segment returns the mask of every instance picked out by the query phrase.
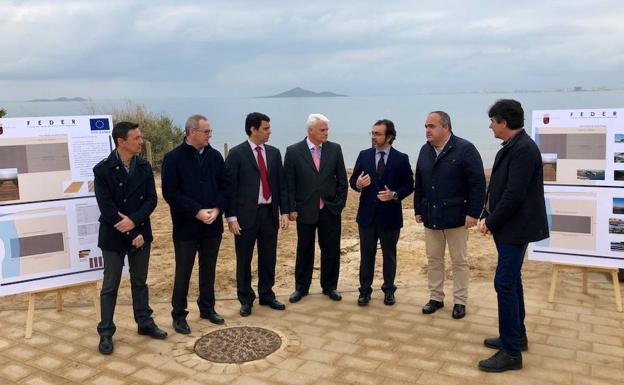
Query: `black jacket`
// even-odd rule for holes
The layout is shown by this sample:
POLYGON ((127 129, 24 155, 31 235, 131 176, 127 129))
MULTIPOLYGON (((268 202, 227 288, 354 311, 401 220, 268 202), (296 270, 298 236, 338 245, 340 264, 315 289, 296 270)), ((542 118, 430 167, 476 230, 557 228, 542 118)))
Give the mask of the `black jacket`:
POLYGON ((153 240, 149 216, 157 206, 157 198, 153 173, 150 164, 141 157, 135 156, 134 167, 130 176, 126 171, 121 161, 114 150, 107 159, 103 160, 93 168, 94 176, 94 186, 96 198, 101 215, 99 219, 100 225, 99 230, 98 247, 105 250, 119 252, 127 252, 133 247, 131 243, 138 235, 142 235, 146 244, 153 240), (122 233, 115 229, 114 225, 123 219, 117 213, 120 212, 127 216, 135 223, 135 228, 128 232, 122 233))
POLYGON ((385 165, 385 170, 381 178, 377 175, 376 150, 372 148, 361 151, 358 157, 349 183, 354 190, 359 191, 356 186, 357 180, 362 171, 371 178, 371 185, 362 189, 359 204, 356 220, 360 226, 368 226, 376 224, 388 229, 395 229, 403 227, 403 215, 401 201, 412 193, 414 180, 412 171, 407 154, 402 153, 391 147, 385 165), (377 198, 378 192, 383 191, 385 186, 397 193, 399 199, 383 202, 377 198))
POLYGON ((227 184, 223 156, 208 144, 201 153, 184 140, 182 144, 167 153, 163 159, 162 168, 162 187, 163 197, 169 205, 173 224, 173 238, 177 240, 196 240, 206 237, 214 237, 223 233, 223 223, 222 216, 228 204, 227 195, 227 184), (212 224, 205 224, 195 217, 200 209, 215 208, 220 208, 220 214, 212 224))
POLYGON ((432 229, 444 229, 464 226, 466 214, 477 219, 480 215, 485 198, 485 179, 483 166, 481 158, 475 146, 468 141, 452 134, 447 143, 437 158, 434 147, 429 142, 421 147, 416 167, 414 197, 414 209, 416 215, 421 215, 425 226, 432 229))
MULTIPOLYGON (((258 208, 258 201, 260 186, 260 174, 257 161, 247 140, 231 149, 226 160, 226 167, 230 192, 230 201, 226 213, 227 217, 236 216, 240 226, 243 230, 254 225, 258 208)), ((272 197, 271 202, 275 228, 279 228, 279 213, 288 214, 287 188, 280 151, 272 146, 264 144, 266 155, 267 168, 272 197)))
POLYGON ((493 235, 496 242, 515 244, 524 244, 541 240, 549 237, 549 232, 544 197, 542 160, 538 147, 525 131, 521 130, 500 149, 495 158, 488 190, 488 201, 482 215, 486 218, 486 225, 493 235))
POLYGON ((297 221, 306 224, 316 224, 319 216, 319 198, 323 199, 325 207, 334 215, 339 216, 346 204, 348 188, 347 176, 342 153, 340 145, 332 142, 322 143, 320 165, 320 171, 316 169, 310 150, 307 145, 306 139, 288 147, 284 159, 284 166, 288 183, 289 208, 291 212, 298 212, 297 221))

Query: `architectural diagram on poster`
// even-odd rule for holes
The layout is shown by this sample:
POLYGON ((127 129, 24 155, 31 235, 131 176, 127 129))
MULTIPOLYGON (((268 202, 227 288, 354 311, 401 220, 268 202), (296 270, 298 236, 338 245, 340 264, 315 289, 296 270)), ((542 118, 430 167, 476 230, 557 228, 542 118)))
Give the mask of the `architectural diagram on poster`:
POLYGON ((94 196, 92 167, 107 156, 113 148, 110 133, 110 117, 77 116, 66 117, 1 119, 2 130, 0 134, 0 296, 50 288, 100 279, 103 267, 102 253, 97 244, 99 211, 94 196))
POLYGON ((533 112, 533 136, 542 153, 545 199, 551 238, 529 245, 529 259, 604 267, 624 267, 624 115, 623 109, 597 110, 561 110, 533 112))

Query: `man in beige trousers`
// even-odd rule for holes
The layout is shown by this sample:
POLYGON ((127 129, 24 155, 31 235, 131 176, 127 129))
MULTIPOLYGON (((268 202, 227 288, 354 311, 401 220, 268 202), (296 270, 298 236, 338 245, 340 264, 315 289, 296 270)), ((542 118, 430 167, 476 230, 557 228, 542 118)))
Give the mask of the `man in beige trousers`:
POLYGON ((485 199, 485 179, 482 161, 475 145, 453 134, 449 115, 442 111, 434 111, 428 115, 425 125, 427 142, 421 148, 416 167, 414 202, 415 218, 418 223, 424 223, 425 231, 426 252, 428 260, 428 280, 431 300, 421 310, 426 314, 431 314, 444 306, 444 281, 445 275, 444 260, 446 245, 448 246, 453 268, 454 290, 454 303, 452 318, 459 319, 465 317, 468 293, 469 273, 469 265, 466 250, 466 244, 469 228, 476 225, 485 199))

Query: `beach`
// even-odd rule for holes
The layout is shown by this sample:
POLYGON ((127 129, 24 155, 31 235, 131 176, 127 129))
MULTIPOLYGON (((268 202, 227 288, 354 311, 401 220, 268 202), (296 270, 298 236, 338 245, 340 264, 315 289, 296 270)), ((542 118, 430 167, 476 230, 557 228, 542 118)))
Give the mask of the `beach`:
MULTIPOLYGON (((150 260, 148 282, 151 302, 170 302, 175 270, 170 212, 169 207, 162 197, 160 185, 160 175, 156 174, 158 205, 151 218, 154 237, 150 260)), ((398 288, 396 293, 397 301, 401 301, 401 288, 427 282, 426 270, 427 266, 424 238, 424 226, 415 222, 412 202, 413 194, 403 201, 404 224, 398 245, 396 284, 398 288)), ((360 194, 350 189, 348 199, 342 217, 341 260, 340 275, 338 289, 342 291, 357 291, 359 284, 359 268, 360 252, 357 225, 355 221, 360 194)), ((288 295, 294 290, 294 272, 296 248, 296 222, 290 222, 288 229, 279 233, 275 284, 274 289, 278 297, 286 303, 288 295)), ((472 282, 492 281, 496 267, 497 255, 491 236, 483 236, 474 228, 469 231, 468 250, 472 282)), ((236 299, 236 261, 233 236, 225 226, 216 269, 215 292, 217 299, 236 299)), ((542 281, 549 279, 551 264, 526 260, 523 269, 523 278, 526 283, 535 279, 542 281)), ((67 306, 91 304, 92 294, 85 289, 67 291, 64 296, 67 306)), ((22 308, 27 307, 27 294, 21 294, 0 298, 0 310, 22 308)), ((195 307, 194 301, 198 294, 198 276, 196 263, 191 279, 189 295, 189 307, 195 307)), ((381 250, 378 249, 373 287, 375 291, 380 288, 383 280, 381 265, 382 261, 381 250)), ((129 278, 125 277, 122 281, 119 291, 119 303, 131 303, 129 278)), ((311 292, 320 292, 319 275, 320 254, 317 247, 311 292)), ((50 307, 55 305, 55 294, 38 296, 37 307, 50 307)), ((257 260, 254 254, 253 267, 253 287, 257 289, 257 260)), ((447 253, 446 262, 447 280, 452 280, 451 264, 447 253)), ((452 292, 447 289, 448 302, 452 302, 452 292)))

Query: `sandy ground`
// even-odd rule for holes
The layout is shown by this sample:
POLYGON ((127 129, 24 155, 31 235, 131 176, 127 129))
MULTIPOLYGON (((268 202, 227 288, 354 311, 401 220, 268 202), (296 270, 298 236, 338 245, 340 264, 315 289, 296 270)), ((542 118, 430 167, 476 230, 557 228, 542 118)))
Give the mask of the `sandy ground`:
MULTIPOLYGON (((150 289, 150 297, 152 301, 170 301, 175 267, 171 234, 171 222, 168 205, 161 196, 160 177, 157 176, 158 205, 152 217, 154 236, 148 281, 150 289)), ((414 222, 412 196, 404 200, 404 224, 398 245, 398 265, 396 281, 398 299, 401 286, 408 286, 426 279, 426 261, 423 226, 414 222)), ((342 217, 341 264, 339 290, 357 290, 359 283, 358 279, 359 265, 359 239, 355 220, 359 198, 359 194, 349 189, 348 201, 342 217)), ((279 234, 275 292, 285 300, 287 295, 294 289, 294 273, 296 242, 296 223, 291 222, 289 228, 279 234)), ((492 280, 496 265, 496 253, 492 238, 482 236, 473 228, 469 235, 468 246, 472 281, 492 280)), ((218 259, 215 288, 217 298, 235 298, 236 294, 234 239, 226 227, 218 259)), ((533 279, 549 279, 551 264, 526 260, 523 270, 523 277, 527 284, 533 279)), ((27 306, 27 298, 24 294, 0 298, 0 309, 23 308, 27 306)), ((66 293, 65 300, 68 304, 90 303, 91 294, 85 290, 71 290, 66 293)), ((193 299, 197 297, 198 289, 197 266, 191 278, 189 306, 194 306, 193 299)), ((130 301, 129 279, 123 279, 119 294, 119 301, 126 304, 130 301)), ((378 251, 374 284, 374 290, 382 285, 381 250, 378 251)), ((319 253, 317 247, 314 275, 311 291, 320 291, 319 278, 319 253)), ((53 305, 54 295, 46 295, 37 300, 37 307, 53 305)), ((446 260, 447 278, 453 279, 448 254, 446 260)), ((256 273, 254 268, 254 288, 257 288, 256 273)), ((452 300, 452 292, 447 292, 448 299, 452 300)))

